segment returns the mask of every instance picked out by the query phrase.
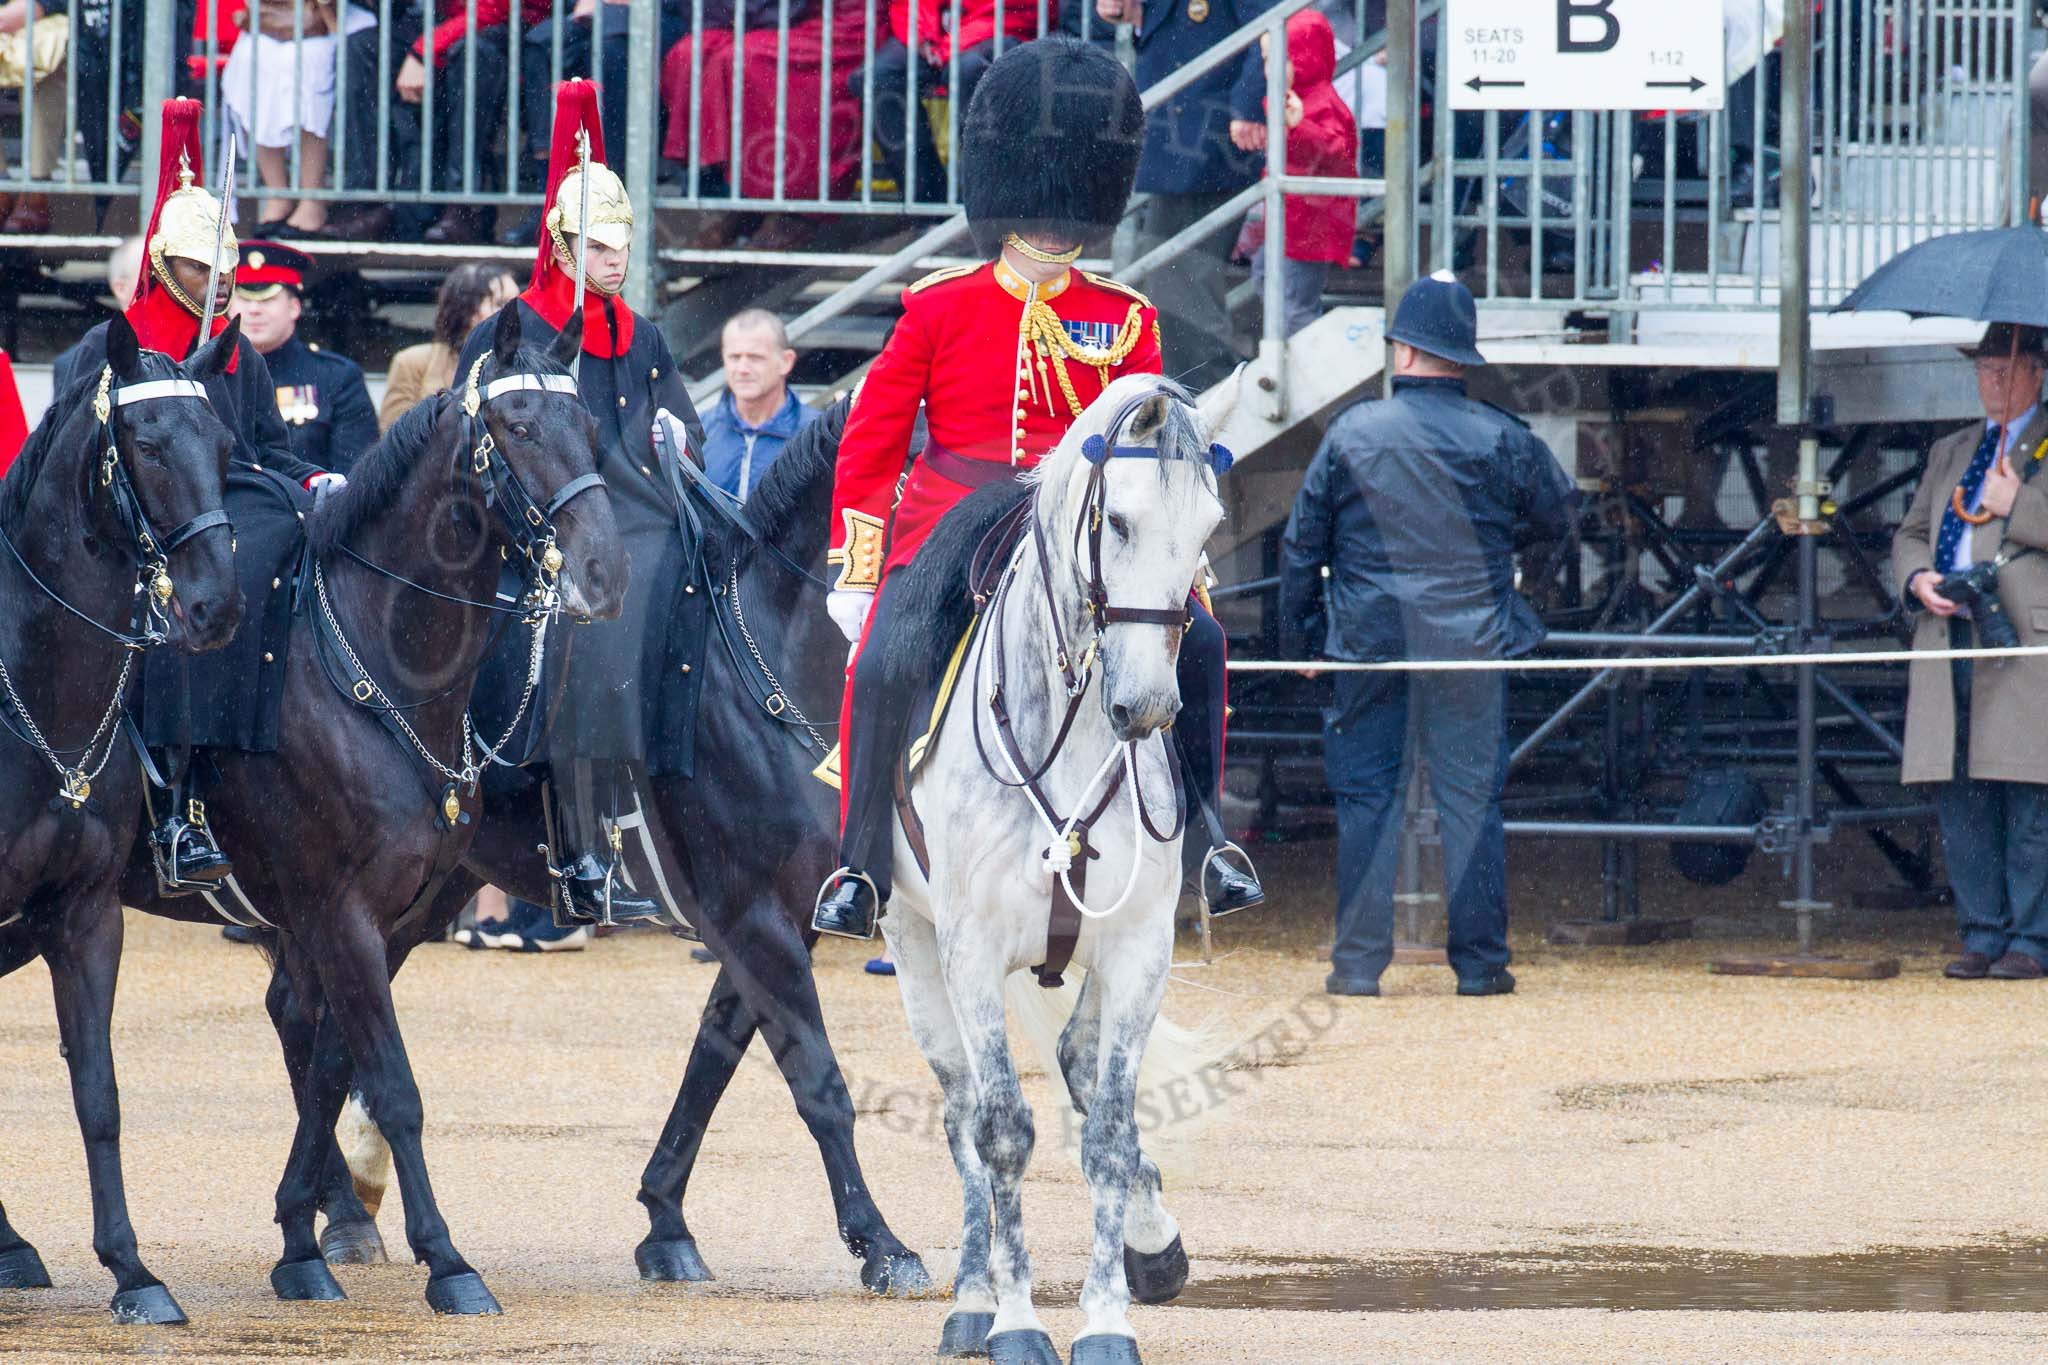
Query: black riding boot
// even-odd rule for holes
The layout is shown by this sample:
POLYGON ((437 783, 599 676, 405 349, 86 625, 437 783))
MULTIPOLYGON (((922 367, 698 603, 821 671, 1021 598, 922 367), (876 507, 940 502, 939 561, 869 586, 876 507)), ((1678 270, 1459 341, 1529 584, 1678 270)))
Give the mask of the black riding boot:
POLYGON ((819 932, 863 940, 874 937, 876 921, 892 889, 892 855, 896 816, 893 797, 893 769, 906 749, 922 689, 911 660, 900 678, 892 670, 887 641, 889 618, 896 597, 886 580, 872 608, 865 641, 855 662, 849 715, 842 717, 841 779, 845 794, 839 868, 825 881, 814 909, 812 927, 819 932))
POLYGON ((217 844, 207 820, 204 803, 192 795, 192 776, 189 766, 166 788, 156 788, 152 802, 161 802, 158 819, 151 832, 151 844, 159 882, 168 892, 190 892, 209 888, 231 876, 234 867, 217 844))
POLYGON ((617 822, 621 783, 631 788, 631 777, 618 772, 620 765, 574 760, 566 800, 561 784, 553 787, 562 834, 559 866, 563 903, 570 920, 615 925, 661 918, 662 910, 655 902, 632 891, 625 880, 617 822))
POLYGON ((1228 838, 1218 813, 1224 743, 1226 655, 1223 629, 1207 611, 1194 604, 1194 622, 1181 643, 1177 671, 1183 705, 1172 730, 1182 758, 1191 815, 1189 837, 1182 842, 1189 875, 1215 918, 1263 903, 1264 891, 1249 856, 1228 838), (1192 851, 1200 846, 1193 816, 1199 814, 1201 835, 1206 837, 1206 850, 1196 862, 1192 851))

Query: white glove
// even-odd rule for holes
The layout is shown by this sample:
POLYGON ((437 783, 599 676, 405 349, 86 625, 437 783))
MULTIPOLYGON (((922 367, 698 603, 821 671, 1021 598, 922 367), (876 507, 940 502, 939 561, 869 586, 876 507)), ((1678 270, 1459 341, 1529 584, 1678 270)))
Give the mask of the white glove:
POLYGON ((875 597, 875 591, 871 589, 834 589, 829 592, 826 601, 828 614, 850 642, 857 644, 875 597))
POLYGON ((340 492, 348 484, 345 475, 335 472, 322 472, 309 477, 306 483, 307 490, 313 493, 317 505, 332 494, 340 492))

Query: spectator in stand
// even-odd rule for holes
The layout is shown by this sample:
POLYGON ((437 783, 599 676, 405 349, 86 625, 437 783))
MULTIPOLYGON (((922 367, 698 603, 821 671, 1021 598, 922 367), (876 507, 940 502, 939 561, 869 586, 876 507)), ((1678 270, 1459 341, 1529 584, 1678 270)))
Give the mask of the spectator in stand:
MULTIPOLYGON (((704 0, 704 28, 669 47, 663 66, 662 95, 667 125, 661 153, 669 159, 687 162, 691 154, 691 96, 694 83, 698 96, 696 152, 699 165, 723 178, 700 178, 699 191, 749 197, 845 195, 859 167, 863 121, 858 92, 847 76, 859 67, 865 48, 865 0, 786 0, 790 26, 785 44, 776 26, 785 0, 745 0, 739 76, 744 91, 735 91, 733 55, 736 23, 732 0, 704 0), (785 137, 778 141, 778 75, 786 75, 785 137), (820 145, 821 95, 829 95, 829 144, 820 145), (739 119, 739 167, 731 166, 735 118, 739 119), (821 73, 829 22, 832 67, 821 73)), ((811 220, 785 216, 754 234, 755 247, 794 246, 808 235, 811 220)), ((743 219, 719 215, 704 225, 692 242, 697 246, 723 245, 738 235, 743 219)))
MULTIPOLYGON (((278 194, 292 186, 291 148, 297 144, 300 187, 318 189, 326 185, 329 159, 328 135, 334 108, 337 34, 353 34, 376 26, 371 12, 332 0, 255 0, 254 31, 244 33, 230 53, 221 77, 221 95, 247 146, 252 148, 260 182, 270 194, 259 207, 258 235, 279 238, 317 233, 327 224, 325 202, 278 194)), ((246 27, 252 16, 244 9, 238 19, 246 27)))
MULTIPOLYGON (((1326 17, 1312 9, 1298 12, 1287 20, 1286 172, 1291 175, 1349 177, 1357 174, 1358 128, 1332 83, 1336 61, 1334 33, 1326 17)), ((1345 196, 1284 194, 1284 330, 1289 337, 1320 315, 1323 290, 1331 263, 1344 265, 1351 257, 1356 218, 1355 201, 1345 196)), ((1264 152, 1268 135, 1265 122, 1232 121, 1232 142, 1242 150, 1264 152)), ((1266 253, 1262 248, 1250 254, 1254 284, 1263 290, 1266 253)), ((1262 55, 1269 42, 1261 38, 1262 55)))
MULTIPOLYGON (((69 45, 69 21, 60 14, 50 14, 38 0, 8 0, 0 5, 0 86, 18 94, 24 79, 25 54, 33 53, 33 133, 24 127, 24 139, 33 141, 27 152, 29 180, 49 180, 57 169, 64 143, 66 70, 69 45)), ((13 234, 47 233, 51 227, 49 200, 46 192, 33 191, 17 195, 0 192, 0 233, 13 234)), ((8 177, 9 169, 4 143, 0 143, 0 180, 8 177)))
MULTIPOLYGON (((888 38, 878 46, 872 65, 872 125, 881 156, 879 168, 896 181, 906 201, 913 197, 906 181, 906 100, 912 68, 911 49, 917 50, 914 124, 917 142, 917 201, 940 202, 946 198, 947 173, 923 102, 945 89, 952 109, 963 119, 979 80, 997 55, 998 0, 961 0, 955 32, 953 0, 890 0, 888 38), (951 63, 958 52, 957 82, 951 63)), ((1038 37, 1038 5, 1022 0, 1002 7, 1001 31, 1010 41, 1021 42, 1038 37)), ((867 73, 857 69, 851 77, 852 95, 859 100, 867 89, 867 73)), ((1057 28, 1060 7, 1056 0, 1048 0, 1047 27, 1057 28)))
MULTIPOLYGON (((526 30, 521 46, 521 136, 526 155, 522 162, 520 189, 538 194, 547 170, 555 83, 554 52, 559 30, 561 49, 561 80, 581 76, 597 81, 602 122, 622 137, 627 124, 629 0, 603 0, 601 70, 592 70, 591 49, 599 0, 575 0, 572 11, 560 25, 551 18, 526 30)), ((658 0, 659 49, 665 51, 687 34, 690 20, 690 0, 658 0)), ((501 245, 530 246, 538 239, 541 212, 537 206, 498 234, 501 245)), ((769 7, 769 22, 773 24, 774 6, 769 7)))
POLYGON ((109 288, 117 304, 117 310, 124 312, 132 304, 137 291, 141 268, 143 242, 140 236, 123 237, 108 258, 107 268, 109 288))
POLYGON ((730 318, 722 331, 722 356, 727 389, 704 419, 706 443, 703 461, 707 475, 721 488, 744 501, 791 438, 818 416, 791 393, 786 383, 797 358, 781 318, 766 309, 748 308, 730 318))
POLYGON ((512 269, 499 262, 474 262, 457 267, 445 280, 438 293, 433 339, 400 350, 391 360, 384 397, 378 416, 380 430, 388 430, 402 415, 424 399, 452 385, 461 345, 473 331, 519 293, 520 285, 512 269))
POLYGON ((242 243, 229 314, 241 320, 242 333, 264 358, 293 455, 319 469, 346 475, 357 457, 378 439, 378 427, 361 368, 352 361, 298 337, 305 275, 314 265, 307 255, 285 244, 253 240, 242 243))
MULTIPOLYGON (((474 188, 480 191, 496 190, 504 160, 491 152, 494 139, 503 133, 505 121, 500 114, 508 99, 507 24, 512 12, 512 0, 431 0, 439 20, 414 43, 394 81, 402 106, 393 113, 412 145, 431 160, 433 189, 452 194, 464 188, 464 165, 475 165, 474 188), (428 95, 430 57, 435 147, 423 146, 421 110, 428 95), (473 90, 468 77, 472 48, 475 68, 473 90), (471 33, 469 14, 473 3, 476 29, 471 33)), ((423 235, 433 244, 478 244, 488 240, 490 210, 471 205, 450 203, 423 235)), ((551 0, 519 0, 522 25, 535 25, 550 17, 551 0)), ((418 182, 418 161, 413 159, 403 181, 418 182)))
MULTIPOLYGON (((1261 174, 1264 156, 1239 149, 1228 136, 1231 121, 1261 121, 1265 76, 1256 51, 1251 50, 1196 79, 1147 118, 1146 139, 1135 188, 1150 196, 1139 211, 1137 252, 1152 250, 1222 205, 1261 174)), ((1250 353, 1237 337, 1225 305, 1225 264, 1236 230, 1227 221, 1147 277, 1143 284, 1159 313, 1165 373, 1197 392, 1220 380, 1250 353)), ((1272 0, 1095 0, 1098 16, 1110 22, 1136 25, 1136 76, 1141 90, 1156 84, 1271 8, 1272 0)))

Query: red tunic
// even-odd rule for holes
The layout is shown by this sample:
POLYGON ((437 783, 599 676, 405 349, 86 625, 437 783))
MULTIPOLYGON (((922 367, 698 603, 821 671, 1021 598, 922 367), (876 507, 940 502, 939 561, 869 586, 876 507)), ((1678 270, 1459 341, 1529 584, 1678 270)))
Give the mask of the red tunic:
POLYGON ((5 475, 26 439, 28 430, 8 355, 4 350, 0 350, 0 475, 5 475))
POLYGON ((987 463, 991 472, 1032 466, 1062 438, 1076 416, 1113 380, 1126 374, 1162 371, 1156 313, 1142 294, 1102 277, 1072 270, 1034 290, 1000 261, 938 272, 904 290, 902 317, 862 383, 845 426, 837 457, 832 519, 839 543, 829 560, 843 566, 838 587, 872 587, 885 572, 907 562, 936 523, 972 487, 931 467, 962 460, 987 463), (920 403, 924 406, 929 443, 896 496, 920 403), (1028 304, 1040 329, 1029 342, 1022 333, 1028 304), (886 524, 889 543, 885 562, 880 538, 886 524), (1064 335, 1072 345, 1062 348, 1049 335, 1064 335), (1107 363, 1092 363, 1090 356, 1116 357, 1107 363))

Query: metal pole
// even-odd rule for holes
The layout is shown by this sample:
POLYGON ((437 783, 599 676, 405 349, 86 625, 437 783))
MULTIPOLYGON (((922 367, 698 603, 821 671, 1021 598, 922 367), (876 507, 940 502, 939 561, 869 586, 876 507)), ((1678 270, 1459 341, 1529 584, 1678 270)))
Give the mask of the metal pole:
POLYGON ((1286 418, 1285 232, 1285 211, 1280 185, 1286 170, 1287 125, 1285 121, 1287 49, 1285 28, 1268 34, 1265 68, 1266 106, 1266 164, 1263 304, 1257 387, 1263 395, 1262 416, 1278 423, 1286 418))
MULTIPOLYGON (((176 21, 176 6, 158 4, 144 6, 142 45, 143 161, 138 193, 140 230, 146 231, 160 177, 161 155, 161 105, 170 96, 176 21)), ((110 181, 118 178, 114 164, 110 160, 107 173, 110 181)), ((119 70, 109 76, 111 87, 119 88, 119 70)))
MULTIPOLYGON (((1416 0, 1387 0, 1387 118, 1385 132, 1385 205, 1382 243, 1383 307, 1388 317, 1413 277, 1415 199, 1414 146, 1418 91, 1416 0)), ((1390 346, 1383 368, 1383 390, 1391 396, 1393 363, 1390 346)))
MULTIPOLYGON (((644 315, 653 313, 656 302, 654 210, 656 157, 654 116, 656 107, 655 66, 659 58, 657 0, 631 0, 628 19, 627 84, 627 122, 621 169, 628 196, 635 207, 632 245, 625 294, 630 307, 644 315)), ((593 72, 601 71, 601 54, 592 54, 593 72)))
MULTIPOLYGON (((1802 2, 1785 6, 1780 73, 1781 233, 1778 422, 1800 429, 1797 507, 1802 532, 1819 519, 1824 484, 1820 476, 1818 439, 1809 423, 1810 267, 1809 170, 1811 144, 1812 8, 1802 2)), ((1797 667, 1796 694, 1798 756, 1794 815, 1795 913, 1799 953, 1810 954, 1813 947, 1816 730, 1816 668, 1811 664, 1797 667)), ((1818 618, 1817 538, 1801 533, 1797 548, 1798 650, 1811 651, 1818 618)), ((1766 67, 1760 55, 1757 71, 1759 107, 1765 94, 1763 78, 1766 67)), ((1759 205, 1764 178, 1756 176, 1759 205)))

